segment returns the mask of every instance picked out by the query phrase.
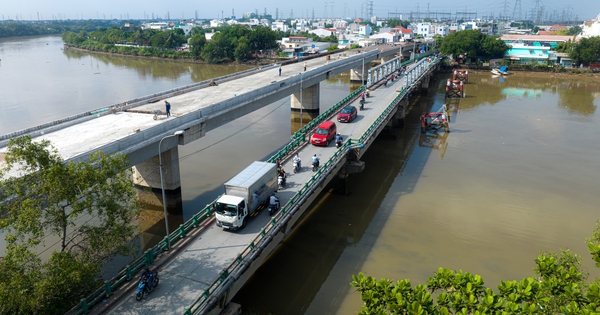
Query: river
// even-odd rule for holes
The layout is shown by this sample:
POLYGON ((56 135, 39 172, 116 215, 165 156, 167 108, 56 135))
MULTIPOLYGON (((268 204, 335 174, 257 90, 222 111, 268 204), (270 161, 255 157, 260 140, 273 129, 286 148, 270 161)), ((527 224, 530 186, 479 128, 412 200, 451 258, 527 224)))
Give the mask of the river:
MULTIPOLYGON (((600 84, 578 78, 551 79, 514 74, 505 78, 492 77, 489 73, 471 73, 466 98, 460 100, 459 111, 450 125, 451 133, 421 135, 417 124, 420 113, 443 105, 443 77, 437 81, 437 89, 412 101, 405 128, 397 137, 381 135, 364 156, 366 170, 349 178, 347 196, 339 192, 339 182, 334 181, 328 191, 322 194, 302 224, 258 271, 234 299, 248 311, 264 314, 349 314, 360 310, 360 296, 349 285, 352 275, 361 271, 376 278, 411 279, 413 285, 424 283, 440 267, 463 270, 482 275, 486 285, 495 288, 501 280, 519 279, 533 275, 534 261, 540 250, 554 251, 569 248, 584 258, 584 264, 594 275, 598 274, 587 252, 585 238, 591 236, 598 214, 600 174, 599 118, 600 84)), ((0 135, 54 119, 241 70, 247 67, 200 65, 63 51, 59 36, 0 40, 0 82, 4 102, 0 110, 0 135)), ((289 103, 288 97, 209 133, 203 138, 180 149, 184 221, 221 193, 221 184, 253 161, 265 159, 288 141, 291 129, 289 103)), ((349 76, 342 75, 321 83, 321 104, 323 110, 350 92, 349 76)))

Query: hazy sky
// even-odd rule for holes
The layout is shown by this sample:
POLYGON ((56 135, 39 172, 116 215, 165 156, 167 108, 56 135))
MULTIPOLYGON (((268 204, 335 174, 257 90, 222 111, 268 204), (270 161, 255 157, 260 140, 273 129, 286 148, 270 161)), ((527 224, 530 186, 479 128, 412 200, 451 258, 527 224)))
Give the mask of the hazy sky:
MULTIPOLYGON (((366 16, 366 1, 352 0, 317 0, 285 1, 267 0, 259 1, 235 0, 211 2, 205 1, 178 0, 174 1, 162 0, 103 0, 99 1, 83 0, 1 0, 0 5, 0 13, 3 19, 35 20, 40 19, 107 19, 139 19, 157 17, 166 18, 168 13, 171 19, 192 18, 196 15, 200 18, 220 18, 223 14, 226 18, 232 15, 232 9, 236 16, 241 17, 244 12, 266 12, 275 18, 277 9, 279 18, 289 18, 293 10, 294 17, 312 17, 314 12, 314 17, 355 17, 366 16)), ((523 18, 528 17, 536 6, 544 8, 545 15, 563 16, 563 12, 573 19, 591 19, 600 14, 600 0, 576 0, 572 1, 556 0, 473 0, 457 1, 445 0, 413 1, 371 0, 373 14, 382 18, 388 18, 389 11, 402 13, 435 11, 455 14, 457 11, 476 12, 478 16, 500 16, 505 12, 510 17, 514 13, 519 14, 519 6, 523 18)), ((404 19, 408 18, 405 14, 404 19)))

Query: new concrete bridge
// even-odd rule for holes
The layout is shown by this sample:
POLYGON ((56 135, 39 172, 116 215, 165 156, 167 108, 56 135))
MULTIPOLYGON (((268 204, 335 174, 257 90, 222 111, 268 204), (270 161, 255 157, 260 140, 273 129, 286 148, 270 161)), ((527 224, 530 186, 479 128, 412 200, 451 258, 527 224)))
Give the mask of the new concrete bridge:
MULTIPOLYGON (((354 92, 329 110, 319 116, 295 134, 291 142, 269 160, 281 159, 286 169, 292 169, 289 157, 298 152, 305 162, 301 172, 289 175, 286 188, 278 193, 283 206, 280 212, 271 218, 266 211, 261 211, 251 219, 243 230, 236 232, 225 231, 213 224, 211 206, 207 207, 175 231, 170 236, 130 265, 116 277, 109 281, 93 295, 83 300, 70 314, 87 313, 92 305, 97 305, 91 312, 99 314, 219 314, 252 274, 293 230, 313 201, 331 179, 338 175, 343 178, 360 171, 366 166, 359 160, 383 128, 394 126, 401 127, 410 94, 427 87, 432 74, 439 65, 439 59, 425 59, 409 65, 409 69, 400 78, 386 87, 377 81, 373 81, 371 96, 355 121, 348 124, 338 124, 338 130, 346 140, 344 147, 337 149, 333 146, 317 147, 306 145, 310 131, 320 122, 334 118, 337 111, 348 103, 358 103, 358 96, 364 87, 354 92), (136 272, 148 265, 158 266, 161 279, 160 285, 141 302, 136 301, 133 289, 136 285, 136 272), (322 165, 317 172, 310 172, 310 156, 316 153, 320 158, 322 165), (169 243, 180 243, 170 251, 164 252, 169 243), (119 292, 113 295, 114 290, 120 287, 119 292)), ((396 71, 393 65, 401 66, 393 60, 374 69, 382 72, 380 79, 396 71)))
POLYGON ((160 177, 156 171, 159 165, 158 148, 161 139, 181 129, 185 133, 177 137, 170 137, 163 142, 160 148, 165 174, 169 174, 164 181, 166 191, 180 188, 178 153, 177 146, 187 144, 200 138, 207 132, 277 100, 292 95, 291 110, 302 110, 308 121, 319 111, 319 82, 352 69, 351 78, 360 83, 380 81, 385 69, 374 71, 370 69, 371 62, 377 60, 387 61, 401 54, 409 57, 415 46, 375 46, 364 49, 348 51, 310 58, 282 65, 282 76, 278 75, 279 65, 269 66, 196 84, 118 104, 54 122, 5 135, 0 136, 0 154, 6 151, 6 146, 10 138, 26 134, 31 135, 34 140, 43 139, 49 140, 65 161, 87 161, 92 153, 101 150, 107 154, 121 152, 128 156, 131 165, 135 167, 134 180, 137 184, 150 187, 161 187, 160 177), (155 111, 163 111, 165 98, 172 104, 171 117, 159 115, 155 121, 155 111))

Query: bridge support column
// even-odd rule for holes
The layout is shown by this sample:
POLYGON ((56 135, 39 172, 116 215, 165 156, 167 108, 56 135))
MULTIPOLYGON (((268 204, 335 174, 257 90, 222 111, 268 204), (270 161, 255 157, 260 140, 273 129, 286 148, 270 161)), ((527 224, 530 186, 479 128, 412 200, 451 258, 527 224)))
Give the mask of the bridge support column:
POLYGON ((422 89, 428 89, 429 87, 430 80, 430 76, 428 75, 426 76, 422 79, 421 86, 422 89))
POLYGON ((368 80, 368 76, 370 68, 370 62, 364 64, 364 72, 363 70, 363 66, 358 67, 350 70, 350 80, 351 84, 354 83, 358 83, 361 85, 366 84, 368 80))
MULTIPOLYGON (((159 166, 159 156, 157 155, 143 162, 138 164, 133 167, 134 172, 133 176, 134 184, 151 188, 161 190, 161 182, 159 166)), ((178 147, 176 146, 171 149, 163 152, 161 158, 163 166, 164 187, 165 192, 174 191, 180 188, 181 184, 180 179, 178 147)))
POLYGON ((291 108, 293 112, 302 112, 303 119, 305 114, 310 118, 306 121, 308 122, 319 113, 319 106, 320 90, 319 83, 310 86, 302 89, 301 92, 294 93, 291 98, 291 108))

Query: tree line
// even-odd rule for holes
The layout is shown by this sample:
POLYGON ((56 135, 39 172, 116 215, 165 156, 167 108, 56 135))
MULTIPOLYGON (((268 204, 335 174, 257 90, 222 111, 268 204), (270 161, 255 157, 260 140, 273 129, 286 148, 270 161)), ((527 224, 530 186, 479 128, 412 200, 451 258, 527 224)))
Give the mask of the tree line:
POLYGON ((65 31, 69 31, 78 32, 83 30, 86 31, 92 31, 98 29, 98 27, 110 27, 116 24, 117 20, 81 20, 73 21, 69 20, 59 21, 37 21, 33 22, 11 21, 0 22, 0 38, 30 36, 53 35, 62 33, 65 31))
POLYGON ((142 29, 138 27, 133 30, 124 29, 119 27, 102 28, 92 32, 81 31, 77 33, 68 31, 62 33, 62 39, 68 45, 93 51, 99 51, 140 56, 154 56, 172 58, 179 58, 200 59, 210 63, 233 62, 231 61, 243 62, 253 58, 253 53, 263 50, 264 51, 278 47, 277 41, 282 35, 266 26, 258 26, 251 28, 235 25, 208 29, 204 29, 200 27, 194 27, 189 35, 185 35, 183 30, 177 28, 168 30, 142 29), (206 33, 215 31, 209 42, 206 39, 206 33), (180 49, 184 43, 188 43, 188 50, 184 51, 180 49), (132 46, 121 46, 117 44, 129 44, 132 46))

